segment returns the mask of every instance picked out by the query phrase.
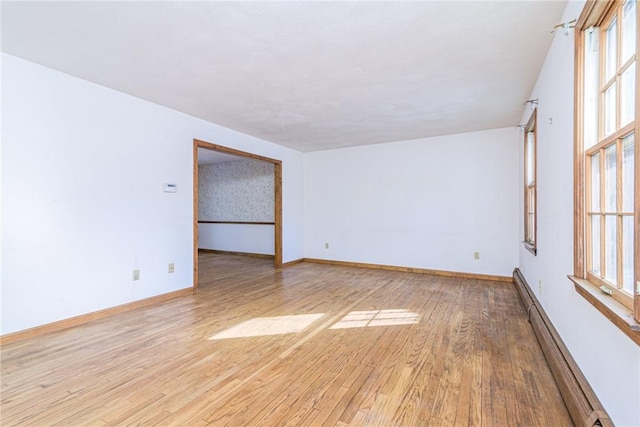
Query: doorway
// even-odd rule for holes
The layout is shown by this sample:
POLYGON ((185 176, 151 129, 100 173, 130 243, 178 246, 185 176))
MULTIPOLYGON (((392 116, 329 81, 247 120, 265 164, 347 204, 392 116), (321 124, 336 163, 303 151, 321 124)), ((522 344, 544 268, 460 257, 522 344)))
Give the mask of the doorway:
POLYGON ((198 288, 198 243, 199 239, 198 228, 198 215, 199 183, 198 148, 210 150, 243 158, 257 160, 273 164, 274 176, 274 268, 282 268, 282 162, 278 160, 203 141, 194 139, 193 150, 193 157, 194 161, 193 172, 193 185, 194 193, 193 198, 194 202, 193 209, 194 220, 193 225, 194 229, 193 236, 194 240, 193 244, 194 266, 194 290, 198 288))

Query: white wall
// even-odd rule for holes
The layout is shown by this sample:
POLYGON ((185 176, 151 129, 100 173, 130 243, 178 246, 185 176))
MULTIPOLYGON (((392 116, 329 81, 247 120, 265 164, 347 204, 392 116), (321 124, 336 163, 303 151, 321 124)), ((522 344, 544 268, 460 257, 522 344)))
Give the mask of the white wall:
POLYGON ((201 249, 206 249, 257 254, 274 255, 275 251, 275 225, 249 224, 214 224, 200 223, 198 233, 198 247, 201 249))
POLYGON ((302 154, 52 70, 2 54, 2 317, 1 334, 8 333, 187 287, 192 286, 193 142, 195 138, 278 159, 283 160, 283 262, 303 257, 302 154), (162 184, 168 182, 178 184, 177 194, 163 193, 162 184), (132 281, 132 269, 141 269, 141 281, 132 281), (170 275, 167 271, 168 262, 175 262, 176 272, 170 275))
POLYGON ((518 158, 517 132, 514 128, 464 134, 309 153, 304 154, 305 198, 304 207, 305 229, 305 257, 496 275, 510 276, 517 263, 518 225, 518 158), (473 260, 473 252, 480 252, 480 260, 473 260))
MULTIPOLYGON (((538 253, 535 257, 521 245, 519 254, 521 270, 580 367, 616 425, 623 426, 640 426, 640 348, 579 295, 566 276, 573 273, 573 135, 574 43, 573 32, 567 37, 560 30, 555 36, 531 98, 539 98, 538 117, 538 253)), ((562 21, 578 18, 584 2, 569 2, 562 21)), ((523 203, 522 184, 520 180, 520 208, 523 203)), ((520 166, 523 161, 523 142, 520 146, 520 166)), ((521 120, 523 124, 531 113, 528 109, 521 120)), ((522 217, 520 223, 520 240, 524 234, 522 217)))

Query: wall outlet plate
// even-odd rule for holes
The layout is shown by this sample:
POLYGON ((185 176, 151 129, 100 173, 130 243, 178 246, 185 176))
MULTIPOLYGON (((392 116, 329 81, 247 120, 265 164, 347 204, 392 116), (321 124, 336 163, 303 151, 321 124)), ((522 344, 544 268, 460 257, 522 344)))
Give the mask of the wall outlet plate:
POLYGON ((136 269, 137 270, 133 270, 133 281, 134 281, 140 280, 140 270, 136 269))

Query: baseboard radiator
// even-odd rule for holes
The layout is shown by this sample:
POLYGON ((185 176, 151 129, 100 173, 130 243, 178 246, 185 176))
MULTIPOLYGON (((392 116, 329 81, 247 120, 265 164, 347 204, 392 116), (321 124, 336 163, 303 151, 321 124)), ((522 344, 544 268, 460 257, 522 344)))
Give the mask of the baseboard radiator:
POLYGON ((614 425, 586 379, 574 360, 534 294, 519 269, 516 268, 513 273, 513 279, 532 326, 564 400, 566 406, 575 425, 580 427, 607 426, 614 425))

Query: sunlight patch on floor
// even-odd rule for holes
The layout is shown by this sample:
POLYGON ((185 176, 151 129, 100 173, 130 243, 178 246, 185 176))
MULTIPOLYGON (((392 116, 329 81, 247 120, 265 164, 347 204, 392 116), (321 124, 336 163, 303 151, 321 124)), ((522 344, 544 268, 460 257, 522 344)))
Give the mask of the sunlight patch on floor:
POLYGON ((291 315, 272 317, 266 317, 254 318, 241 323, 214 335, 208 338, 214 340, 234 338, 265 336, 296 333, 301 332, 314 322, 324 316, 324 312, 314 314, 291 315))
POLYGON ((381 326, 389 326, 415 324, 420 321, 420 315, 405 309, 389 309, 385 310, 352 311, 328 329, 340 329, 366 327, 381 326))

